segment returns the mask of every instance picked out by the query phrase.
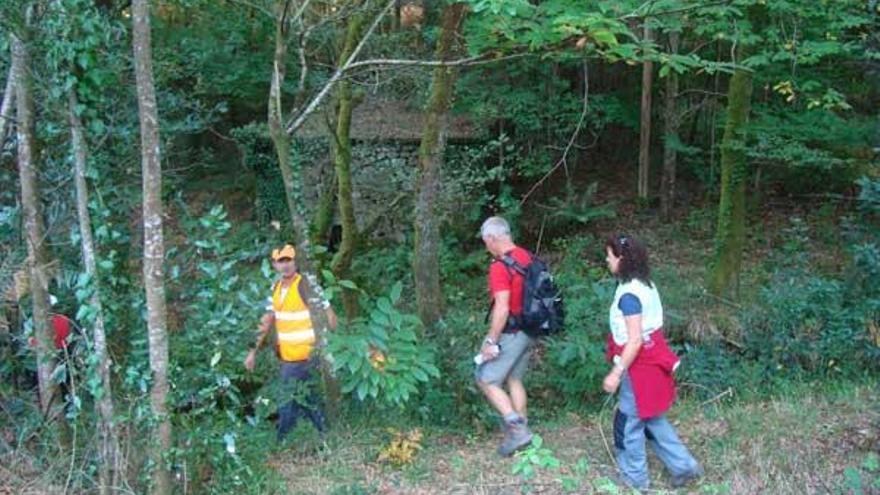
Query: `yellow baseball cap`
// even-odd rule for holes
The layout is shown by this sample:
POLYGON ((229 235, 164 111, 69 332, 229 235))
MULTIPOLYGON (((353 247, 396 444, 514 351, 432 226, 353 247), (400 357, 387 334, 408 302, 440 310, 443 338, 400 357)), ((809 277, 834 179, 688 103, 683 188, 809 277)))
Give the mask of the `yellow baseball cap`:
POLYGON ((285 244, 282 248, 272 250, 271 256, 273 261, 278 261, 279 259, 286 258, 294 259, 296 252, 294 247, 289 244, 285 244))

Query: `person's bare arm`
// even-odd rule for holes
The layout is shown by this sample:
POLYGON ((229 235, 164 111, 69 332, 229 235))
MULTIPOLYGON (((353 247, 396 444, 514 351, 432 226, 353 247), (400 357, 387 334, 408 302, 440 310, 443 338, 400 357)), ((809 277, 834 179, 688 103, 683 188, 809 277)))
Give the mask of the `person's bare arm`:
POLYGON ((483 343, 481 350, 484 359, 488 361, 497 357, 498 351, 497 344, 506 325, 509 315, 510 290, 503 290, 495 293, 491 316, 490 325, 487 336, 483 343))
POLYGON ((619 362, 615 363, 612 369, 608 374, 603 381, 603 389, 609 393, 614 393, 617 389, 624 373, 629 367, 635 359, 642 345, 642 337, 641 333, 642 325, 642 314, 637 314, 623 317, 627 328, 628 339, 621 354, 619 362))
POLYGON ((249 351, 244 363, 247 370, 252 371, 255 366, 256 355, 258 351, 264 343, 274 322, 274 315, 270 312, 266 312, 261 319, 258 328, 258 335, 255 347, 249 351))

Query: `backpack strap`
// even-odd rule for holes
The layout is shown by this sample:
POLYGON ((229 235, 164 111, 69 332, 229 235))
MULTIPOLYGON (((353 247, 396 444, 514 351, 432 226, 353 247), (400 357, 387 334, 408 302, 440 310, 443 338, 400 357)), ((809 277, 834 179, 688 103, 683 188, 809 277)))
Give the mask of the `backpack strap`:
POLYGON ((503 256, 497 259, 501 261, 510 272, 511 269, 517 272, 521 276, 525 277, 526 273, 526 268, 514 259, 508 254, 504 254, 503 256))
MULTIPOLYGON (((523 277, 524 283, 527 272, 525 267, 508 254, 505 254, 500 257, 496 257, 495 261, 500 262, 504 265, 512 281, 515 272, 516 273, 523 277)), ((506 322, 505 331, 517 325, 516 319, 516 315, 509 314, 507 324, 506 322)), ((488 323, 495 303, 494 298, 490 302, 485 318, 485 323, 488 323)), ((529 251, 530 260, 534 257, 529 251)))

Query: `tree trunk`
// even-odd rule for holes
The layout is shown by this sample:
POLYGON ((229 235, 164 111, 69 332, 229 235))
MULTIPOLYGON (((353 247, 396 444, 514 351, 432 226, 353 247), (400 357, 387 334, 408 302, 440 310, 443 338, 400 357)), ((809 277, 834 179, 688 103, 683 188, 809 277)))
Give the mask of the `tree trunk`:
POLYGON ((312 245, 326 245, 329 239, 330 230, 333 224, 334 216, 336 208, 336 197, 338 188, 335 168, 332 169, 328 180, 322 190, 318 205, 314 213, 310 229, 310 236, 312 245))
POLYGON ((100 378, 101 388, 95 404, 99 419, 100 452, 99 457, 99 490, 102 495, 109 495, 117 484, 117 474, 120 470, 119 445, 113 421, 114 413, 110 375, 110 361, 108 356, 103 311, 99 288, 99 284, 95 258, 95 247, 92 235, 90 213, 88 209, 88 192, 86 180, 87 156, 87 146, 83 125, 76 111, 78 105, 75 89, 69 92, 69 117, 71 129, 71 140, 75 169, 74 178, 83 263, 93 289, 90 304, 95 313, 93 335, 94 353, 96 361, 96 370, 100 378))
POLYGON ((172 493, 171 477, 163 456, 171 450, 171 425, 167 410, 168 381, 167 377, 168 361, 167 319, 164 282, 164 257, 162 187, 159 124, 152 68, 149 0, 133 0, 132 9, 134 59, 141 137, 141 154, 142 160, 144 251, 143 269, 146 298, 150 364, 152 375, 151 403, 156 425, 151 453, 153 465, 151 492, 160 495, 172 493))
MULTIPOLYGON (((677 157, 676 147, 680 141, 679 130, 681 120, 677 104, 678 92, 678 73, 674 70, 670 70, 667 76, 664 100, 664 124, 665 128, 664 145, 663 170, 661 185, 661 216, 666 222, 670 219, 675 200, 677 157)), ((677 53, 679 42, 679 32, 669 32, 670 53, 677 53)))
MULTIPOLYGON (((437 205, 446 141, 447 113, 452 101, 457 70, 453 67, 436 67, 433 73, 432 92, 426 108, 419 154, 419 172, 415 216, 414 280, 416 293, 418 313, 426 329, 431 329, 441 317, 443 309, 443 299, 440 284, 439 257, 440 237, 437 205)), ((467 9, 464 3, 453 3, 444 8, 440 36, 436 49, 436 59, 448 60, 455 50, 455 41, 467 9)))
MULTIPOLYGON (((638 180, 638 198, 648 198, 649 186, 650 154, 652 95, 653 62, 647 59, 643 64, 641 104, 640 137, 638 180)), ((653 41, 653 31, 647 24, 647 19, 644 29, 644 40, 647 44, 653 41)))
POLYGON ((327 328, 327 318, 322 308, 323 300, 323 293, 317 277, 314 272, 310 255, 311 247, 303 202, 293 171, 292 138, 285 132, 282 103, 282 89, 285 73, 284 69, 287 51, 286 40, 286 29, 283 22, 288 14, 289 0, 278 0, 276 4, 276 29, 275 48, 273 60, 273 76, 271 80, 268 107, 268 122, 269 132, 275 148, 285 190, 285 197, 291 218, 294 241, 297 246, 296 264, 301 274, 307 278, 311 286, 317 289, 316 294, 307 301, 313 324, 322 331, 327 328))
POLYGON ((731 78, 728 91, 727 119, 721 145, 721 186, 717 228, 715 240, 715 254, 708 281, 709 292, 720 296, 739 275, 742 253, 745 237, 745 188, 748 175, 742 132, 749 115, 752 90, 752 74, 749 70, 737 69, 731 78))
MULTIPOLYGON (((285 195, 291 220, 293 238, 297 248, 296 264, 300 273, 308 280, 309 284, 314 290, 309 293, 306 301, 313 325, 321 340, 328 326, 327 316, 323 309, 324 295, 320 282, 313 269, 310 253, 311 247, 302 196, 297 187, 293 172, 292 140, 284 128, 282 97, 285 61, 287 52, 285 20, 290 6, 288 0, 277 0, 275 4, 276 23, 275 46, 267 116, 269 132, 275 149, 284 185, 285 195)), ((328 395, 328 412, 333 416, 337 407, 339 394, 337 385, 326 365, 322 360, 321 372, 328 395)))
MULTIPOLYGON (((354 258, 358 234, 358 230, 353 207, 351 170, 352 148, 350 137, 351 120, 353 108, 357 103, 353 97, 350 80, 344 79, 337 86, 337 116, 333 142, 334 152, 334 162, 338 186, 337 196, 342 230, 342 238, 339 248, 332 261, 331 268, 337 279, 350 279, 350 269, 354 258)), ((350 19, 339 61, 340 68, 351 55, 358 41, 362 24, 360 16, 356 15, 350 19)), ((358 308, 356 291, 344 288, 343 301, 347 320, 355 318, 358 308)))
POLYGON ((2 104, 0 104, 0 148, 2 148, 7 136, 7 132, 12 128, 14 122, 12 122, 16 88, 15 84, 18 58, 12 53, 11 62, 3 95, 2 104))
POLYGON ((27 40, 12 36, 13 64, 16 68, 15 72, 17 151, 25 235, 27 242, 32 307, 33 329, 37 341, 36 352, 40 407, 44 415, 48 417, 53 415, 50 408, 58 388, 51 378, 55 368, 54 351, 54 339, 49 312, 48 282, 45 271, 48 258, 45 242, 45 232, 38 186, 37 160, 38 154, 35 141, 32 84, 27 40))

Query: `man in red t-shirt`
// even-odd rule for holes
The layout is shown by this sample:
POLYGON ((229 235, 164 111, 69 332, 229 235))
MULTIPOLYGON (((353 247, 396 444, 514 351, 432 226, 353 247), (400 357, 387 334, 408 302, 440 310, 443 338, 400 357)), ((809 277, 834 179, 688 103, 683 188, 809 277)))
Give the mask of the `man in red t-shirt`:
POLYGON ((489 330, 480 350, 481 363, 476 370, 477 384, 490 403, 502 416, 505 427, 505 438, 498 449, 499 455, 508 456, 531 442, 532 435, 527 425, 526 412, 527 397, 522 378, 526 370, 534 340, 516 326, 516 317, 522 314, 524 277, 506 265, 501 259, 507 255, 524 268, 531 263, 531 256, 527 251, 513 243, 508 222, 500 217, 490 217, 481 226, 481 236, 486 248, 494 258, 489 268, 489 289, 492 305, 489 330))

